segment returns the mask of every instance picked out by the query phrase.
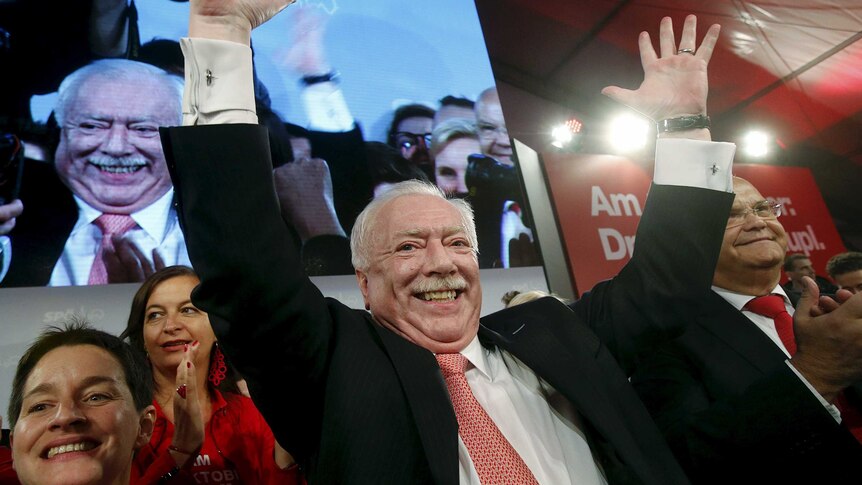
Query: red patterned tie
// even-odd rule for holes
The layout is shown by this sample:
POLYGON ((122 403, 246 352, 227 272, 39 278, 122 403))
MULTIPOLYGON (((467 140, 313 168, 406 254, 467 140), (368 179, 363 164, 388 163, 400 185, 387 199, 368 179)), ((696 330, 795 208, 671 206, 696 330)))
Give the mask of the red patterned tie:
MULTIPOLYGON (((745 307, 748 310, 758 314, 773 318, 778 335, 790 355, 794 355, 796 351, 796 343, 793 331, 793 320, 786 310, 783 298, 778 295, 768 295, 755 298, 747 303, 745 307)), ((862 442, 862 415, 856 407, 850 403, 843 392, 836 397, 834 404, 840 410, 842 418, 842 425, 848 429, 861 444, 862 442)))
POLYGON ((506 439, 487 413, 474 397, 464 374, 468 359, 460 354, 437 354, 436 357, 446 382, 454 408, 459 428, 459 433, 466 446, 482 484, 507 484, 516 485, 539 484, 518 453, 506 439))
POLYGON ((93 223, 100 229, 102 236, 88 279, 88 284, 93 285, 108 284, 107 270, 103 256, 105 249, 114 250, 112 238, 113 235, 122 235, 137 225, 130 215, 124 214, 110 214, 106 213, 98 217, 93 223))
POLYGON ((780 339, 788 353, 792 356, 796 353, 796 343, 793 328, 793 319, 786 309, 784 299, 778 295, 771 294, 771 295, 762 296, 752 299, 745 305, 745 309, 754 313, 768 317, 773 319, 776 330, 780 339))

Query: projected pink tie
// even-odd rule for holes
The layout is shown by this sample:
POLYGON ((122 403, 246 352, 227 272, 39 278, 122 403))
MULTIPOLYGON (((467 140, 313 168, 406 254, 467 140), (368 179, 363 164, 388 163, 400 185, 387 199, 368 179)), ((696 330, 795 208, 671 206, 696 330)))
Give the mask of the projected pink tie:
POLYGON ((112 235, 122 235, 137 225, 130 215, 122 214, 106 214, 101 214, 93 223, 102 231, 102 236, 88 279, 88 284, 93 285, 108 284, 107 270, 103 257, 105 249, 114 250, 112 235))

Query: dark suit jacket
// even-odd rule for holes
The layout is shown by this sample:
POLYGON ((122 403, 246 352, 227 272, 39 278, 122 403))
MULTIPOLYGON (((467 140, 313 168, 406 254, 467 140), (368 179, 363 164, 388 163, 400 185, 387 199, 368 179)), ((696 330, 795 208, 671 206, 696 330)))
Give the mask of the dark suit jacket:
POLYGON ((20 197, 24 205, 24 213, 16 219, 16 226, 10 234, 12 245, 12 261, 7 275, 0 283, 0 287, 47 286, 54 267, 62 254, 67 239, 73 229, 78 217, 78 210, 71 193, 59 178, 51 164, 27 159, 25 164, 20 197))
POLYGON ((756 325, 717 294, 712 291, 684 334, 642 363, 632 382, 669 441, 676 455, 695 483, 859 483, 862 479, 862 448, 847 430, 839 426, 813 394, 786 364, 787 357, 756 325))
MULTIPOLYGON (((180 208, 180 217, 191 258, 202 282, 192 295, 196 304, 209 312, 211 323, 226 351, 247 380, 256 403, 280 442, 306 469, 311 483, 458 483, 457 423, 434 355, 375 323, 368 312, 353 310, 322 294, 299 269, 298 252, 281 220, 272 186, 265 133, 250 124, 167 129, 161 133, 180 208)), ((674 305, 652 305, 644 299, 673 293, 683 297, 708 290, 732 195, 674 187, 655 187, 646 208, 634 262, 584 304, 585 320, 551 298, 483 317, 479 335, 484 345, 495 345, 513 354, 569 399, 583 416, 592 449, 612 484, 629 483, 674 484, 687 481, 608 349, 615 349, 631 361, 639 354, 632 342, 623 342, 641 325, 643 334, 655 324, 663 333, 674 331, 649 318, 672 311, 674 305), (682 262, 685 277, 673 278, 667 261, 682 262), (624 331, 617 319, 637 316, 624 331), (597 338, 596 332, 609 343, 607 347, 597 338)))

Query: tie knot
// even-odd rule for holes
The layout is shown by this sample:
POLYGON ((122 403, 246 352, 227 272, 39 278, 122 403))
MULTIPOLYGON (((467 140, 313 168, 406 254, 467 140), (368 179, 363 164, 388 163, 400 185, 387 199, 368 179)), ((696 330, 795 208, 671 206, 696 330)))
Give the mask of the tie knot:
POLYGON ((104 235, 123 234, 136 226, 136 223, 132 217, 126 214, 114 214, 106 213, 99 216, 94 222, 104 235))
POLYGON ((467 363, 467 359, 459 353, 452 353, 448 354, 436 354, 435 356, 442 372, 445 378, 455 375, 464 374, 467 363))
POLYGON ((782 296, 772 294, 764 296, 757 297, 749 301, 745 306, 747 310, 773 319, 782 313, 786 312, 786 308, 782 296))

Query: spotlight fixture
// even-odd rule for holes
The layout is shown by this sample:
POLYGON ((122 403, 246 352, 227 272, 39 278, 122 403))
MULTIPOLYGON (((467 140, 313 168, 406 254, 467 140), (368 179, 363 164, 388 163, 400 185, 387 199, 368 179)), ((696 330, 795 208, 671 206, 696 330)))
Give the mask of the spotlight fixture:
POLYGON ((557 148, 561 149, 566 147, 574 140, 575 136, 581 132, 583 128, 583 124, 578 120, 573 117, 565 122, 553 128, 551 133, 552 139, 551 145, 557 148))
POLYGON ((753 158, 765 158, 769 153, 769 148, 772 143, 770 135, 762 131, 752 130, 744 135, 742 139, 742 149, 745 154, 753 158))
POLYGON ((627 113, 619 116, 611 122, 608 137, 608 141, 615 151, 622 153, 631 153, 643 149, 647 144, 651 125, 645 118, 632 114, 627 113))

